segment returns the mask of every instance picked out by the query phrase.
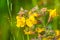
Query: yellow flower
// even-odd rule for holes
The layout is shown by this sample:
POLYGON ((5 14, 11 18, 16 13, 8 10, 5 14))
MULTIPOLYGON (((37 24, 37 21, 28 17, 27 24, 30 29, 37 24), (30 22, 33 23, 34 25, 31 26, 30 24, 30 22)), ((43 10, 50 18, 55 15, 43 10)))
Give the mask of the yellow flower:
POLYGON ((27 18, 26 21, 26 25, 29 27, 31 27, 35 24, 37 24, 37 22, 35 18, 33 17, 35 16, 29 16, 28 20, 27 18))
POLYGON ((33 34, 33 31, 28 31, 24 30, 24 33, 27 34, 33 34))
POLYGON ((45 30, 43 29, 45 28, 36 28, 36 32, 40 33, 45 30))
POLYGON ((28 15, 31 15, 32 13, 32 11, 29 11, 28 15))
POLYGON ((60 38, 56 39, 59 40, 60 40, 60 38))
POLYGON ((50 8, 49 12, 49 16, 53 18, 59 15, 56 13, 56 9, 52 10, 50 8))
POLYGON ((60 30, 55 30, 56 37, 57 36, 59 36, 60 34, 60 30))
POLYGON ((29 20, 34 24, 37 24, 37 20, 33 17, 35 16, 29 16, 29 20))
POLYGON ((27 19, 26 21, 26 25, 29 27, 32 27, 33 25, 33 23, 29 20, 31 19, 27 19))
POLYGON ((16 16, 17 21, 20 21, 20 17, 18 16, 16 16))
POLYGON ((29 16, 32 16, 37 17, 38 15, 38 13, 36 12, 29 11, 28 15, 29 13, 29 16))
POLYGON ((47 38, 43 38, 42 40, 49 40, 47 38))
POLYGON ((19 27, 24 27, 25 23, 25 19, 26 18, 22 17, 17 16, 16 19, 17 19, 17 23, 16 26, 19 27))
POLYGON ((29 11, 28 15, 29 13, 29 16, 32 16, 37 17, 38 15, 38 13, 36 12, 29 11))
POLYGON ((38 13, 34 12, 32 15, 36 17, 38 17, 38 13))

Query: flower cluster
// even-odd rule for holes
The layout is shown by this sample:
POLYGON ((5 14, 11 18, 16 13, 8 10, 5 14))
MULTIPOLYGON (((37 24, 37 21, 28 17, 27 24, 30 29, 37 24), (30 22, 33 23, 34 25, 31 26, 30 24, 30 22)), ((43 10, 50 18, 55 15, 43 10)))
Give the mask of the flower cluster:
MULTIPOLYGON (((58 37, 60 34, 59 33, 60 33, 60 31, 59 30, 52 30, 53 29, 47 28, 48 25, 46 25, 46 24, 50 23, 53 18, 57 17, 59 15, 57 14, 56 9, 47 9, 47 8, 42 8, 42 9, 40 9, 37 6, 28 11, 28 10, 25 10, 22 8, 20 10, 17 16, 16 16, 16 20, 17 22, 16 22, 16 25, 18 28, 23 27, 24 28, 24 30, 22 30, 25 33, 25 35, 32 35, 33 34, 33 35, 36 35, 35 37, 38 37, 37 39, 39 39, 39 40, 42 38, 43 40, 48 40, 49 38, 50 40, 55 39, 55 36, 57 36, 58 37), (46 15, 48 16, 48 18, 46 24, 44 22, 45 19, 43 18, 46 17, 46 15), (48 15, 47 14, 48 14, 48 15), (36 34, 37 34, 37 35, 36 34)), ((32 40, 32 39, 31 40, 32 40)), ((34 40, 34 39, 33 40, 34 40)))

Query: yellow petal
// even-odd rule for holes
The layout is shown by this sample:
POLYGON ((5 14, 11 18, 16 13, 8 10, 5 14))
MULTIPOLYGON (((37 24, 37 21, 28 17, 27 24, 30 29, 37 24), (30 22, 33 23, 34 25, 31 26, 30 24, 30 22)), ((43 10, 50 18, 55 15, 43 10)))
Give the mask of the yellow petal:
POLYGON ((32 22, 28 19, 26 20, 26 24, 28 27, 32 27, 33 26, 32 22))
POLYGON ((56 9, 52 10, 50 8, 49 12, 49 16, 54 18, 55 17, 59 14, 56 13, 56 9))
POLYGON ((59 36, 60 35, 60 31, 59 30, 55 30, 56 37, 57 36, 59 36))
POLYGON ((19 27, 24 27, 25 23, 25 18, 23 17, 19 18, 17 15, 17 22, 16 26, 19 27))

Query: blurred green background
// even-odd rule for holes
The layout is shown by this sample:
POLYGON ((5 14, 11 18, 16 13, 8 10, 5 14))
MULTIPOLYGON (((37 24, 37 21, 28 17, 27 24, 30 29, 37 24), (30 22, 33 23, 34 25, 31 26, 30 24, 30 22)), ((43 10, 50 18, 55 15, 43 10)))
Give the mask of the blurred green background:
MULTIPOLYGON (((17 40, 17 39, 23 40, 21 36, 23 35, 21 35, 18 37, 20 38, 18 39, 17 35, 16 32, 18 31, 15 25, 16 23, 16 19, 15 18, 17 14, 20 9, 20 7, 24 7, 22 8, 27 9, 29 10, 35 6, 38 5, 40 9, 41 8, 46 7, 49 9, 52 8, 50 9, 56 8, 57 9, 57 13, 60 15, 60 5, 60 0, 0 0, 0 40, 17 40)), ((59 17, 55 20, 54 20, 53 24, 54 22, 53 26, 56 26, 58 30, 59 28, 60 30, 60 16, 59 17)), ((22 32, 21 31, 21 33, 22 33, 22 32)), ((26 40, 26 39, 25 38, 25 40, 26 40)))

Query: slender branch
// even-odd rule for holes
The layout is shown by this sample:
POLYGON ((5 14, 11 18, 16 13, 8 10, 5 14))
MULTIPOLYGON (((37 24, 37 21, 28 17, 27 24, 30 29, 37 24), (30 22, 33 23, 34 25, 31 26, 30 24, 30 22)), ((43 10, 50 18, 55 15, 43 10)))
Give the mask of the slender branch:
MULTIPOLYGON (((7 0, 7 3, 9 14, 11 22, 10 22, 12 26, 12 19, 11 12, 9 4, 9 0, 7 0)), ((12 10, 12 7, 11 8, 12 10)))
POLYGON ((29 35, 27 33, 27 40, 29 40, 29 35))

